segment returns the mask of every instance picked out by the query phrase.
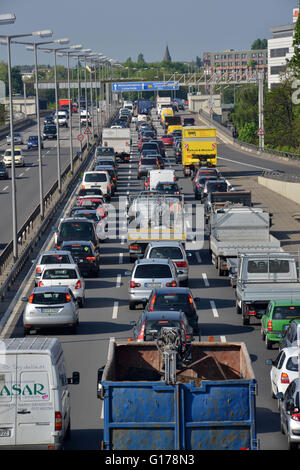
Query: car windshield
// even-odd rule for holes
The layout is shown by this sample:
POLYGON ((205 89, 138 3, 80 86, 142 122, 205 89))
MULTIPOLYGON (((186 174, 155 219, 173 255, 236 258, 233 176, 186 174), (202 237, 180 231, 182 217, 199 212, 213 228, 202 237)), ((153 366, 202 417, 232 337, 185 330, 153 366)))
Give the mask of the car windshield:
POLYGON ((66 254, 46 254, 48 255, 43 255, 41 259, 40 264, 46 265, 49 264, 66 264, 70 263, 70 260, 68 255, 66 254))
POLYGON ((156 278, 172 278, 172 274, 169 266, 168 265, 160 264, 151 264, 147 265, 141 265, 137 266, 134 277, 137 278, 149 279, 156 278))
POLYGON ((94 237, 93 226, 91 222, 87 222, 79 221, 77 222, 66 222, 62 224, 60 234, 62 238, 72 240, 78 240, 82 239, 93 238, 94 237))
POLYGON ((291 319, 300 318, 300 306, 281 306, 279 307, 275 307, 273 313, 272 317, 274 320, 278 320, 291 319))
POLYGON ((107 177, 106 173, 87 173, 84 178, 84 181, 87 182, 105 182, 107 181, 107 177))
POLYGON ((182 329, 182 327, 180 323, 180 321, 172 320, 153 320, 151 321, 146 321, 145 330, 145 340, 149 340, 148 337, 157 337, 161 329, 161 328, 165 327, 172 328, 177 328, 182 329))
POLYGON ((66 297, 66 293, 61 292, 57 293, 53 292, 47 292, 43 293, 37 293, 33 295, 33 299, 32 302, 33 304, 50 305, 65 303, 67 302, 66 297))
MULTIPOLYGON (((14 155, 17 156, 21 155, 21 151, 20 150, 16 150, 15 148, 14 153, 14 155)), ((11 156, 11 150, 6 150, 5 153, 6 156, 11 156)))
POLYGON ((27 140, 35 140, 33 141, 38 140, 38 136, 29 136, 29 139, 27 140))
POLYGON ((96 156, 107 155, 114 155, 114 151, 112 149, 108 148, 104 148, 104 149, 101 148, 96 150, 96 156))
POLYGON ((177 247, 163 246, 161 247, 155 247, 151 249, 149 256, 151 258, 162 258, 169 259, 167 258, 174 259, 183 259, 183 255, 181 250, 177 247))
POLYGON ((68 246, 68 250, 72 253, 72 255, 76 256, 80 255, 89 256, 93 255, 92 251, 90 246, 86 245, 73 244, 68 246))
POLYGON ((43 274, 43 280, 47 280, 66 279, 77 279, 77 274, 75 269, 46 269, 43 274))

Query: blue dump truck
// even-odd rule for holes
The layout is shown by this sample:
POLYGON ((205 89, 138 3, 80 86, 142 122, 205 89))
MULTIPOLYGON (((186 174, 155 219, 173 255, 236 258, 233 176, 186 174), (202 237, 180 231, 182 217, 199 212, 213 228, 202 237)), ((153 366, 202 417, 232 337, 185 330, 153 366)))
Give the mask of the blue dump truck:
POLYGON ((249 355, 244 343, 193 342, 188 365, 175 366, 172 382, 169 375, 173 365, 166 362, 155 342, 119 342, 111 341, 106 366, 98 370, 97 397, 103 400, 104 412, 104 428, 102 449, 111 450, 258 450, 255 416, 257 383, 254 376, 249 355))

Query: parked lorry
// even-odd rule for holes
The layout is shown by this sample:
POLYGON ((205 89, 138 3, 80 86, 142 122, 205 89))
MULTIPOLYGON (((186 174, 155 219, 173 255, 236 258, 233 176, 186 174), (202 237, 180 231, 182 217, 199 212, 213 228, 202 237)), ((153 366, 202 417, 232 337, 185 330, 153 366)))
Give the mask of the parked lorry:
POLYGON ((244 343, 234 343, 192 342, 190 362, 185 365, 178 363, 178 351, 170 350, 168 341, 164 341, 166 327, 156 342, 110 342, 107 364, 98 370, 97 397, 103 400, 104 426, 102 449, 109 450, 239 450, 245 449, 258 450, 258 442, 256 434, 256 399, 257 385, 248 352, 244 343))
POLYGON ((244 325, 248 325, 251 317, 260 319, 265 312, 270 300, 285 300, 300 299, 300 285, 297 266, 297 257, 292 254, 273 250, 273 252, 267 253, 243 253, 239 255, 237 269, 236 294, 236 309, 237 313, 242 315, 242 320, 244 325))
POLYGON ((182 163, 185 177, 189 176, 197 168, 203 166, 208 166, 215 167, 217 164, 217 153, 216 132, 216 128, 211 127, 193 126, 182 127, 182 163))
POLYGON ((102 147, 113 147, 115 154, 116 158, 122 162, 129 161, 130 159, 131 138, 130 129, 128 128, 116 129, 118 128, 104 128, 102 132, 102 147))
POLYGON ((240 252, 256 252, 265 253, 280 249, 280 241, 270 234, 270 214, 262 208, 256 208, 237 205, 233 205, 222 209, 218 209, 211 215, 210 222, 211 231, 210 236, 210 249, 213 263, 219 271, 219 275, 223 275, 228 274, 229 266, 228 268, 227 258, 236 258, 240 252))
POLYGON ((180 241, 185 247, 186 237, 185 224, 184 201, 183 195, 164 195, 152 193, 145 193, 132 202, 128 211, 128 217, 129 221, 128 226, 127 238, 129 250, 130 262, 142 257, 149 242, 154 241, 180 241))

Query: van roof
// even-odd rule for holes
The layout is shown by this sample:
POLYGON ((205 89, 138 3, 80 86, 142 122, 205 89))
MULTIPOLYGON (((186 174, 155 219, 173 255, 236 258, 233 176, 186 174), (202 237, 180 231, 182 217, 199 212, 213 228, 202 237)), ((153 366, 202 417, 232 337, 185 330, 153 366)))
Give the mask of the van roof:
POLYGON ((32 338, 28 337, 20 338, 10 338, 1 340, 2 346, 0 349, 0 355, 7 353, 11 354, 22 353, 41 353, 53 356, 53 360, 57 359, 62 353, 62 348, 58 338, 37 337, 32 338))

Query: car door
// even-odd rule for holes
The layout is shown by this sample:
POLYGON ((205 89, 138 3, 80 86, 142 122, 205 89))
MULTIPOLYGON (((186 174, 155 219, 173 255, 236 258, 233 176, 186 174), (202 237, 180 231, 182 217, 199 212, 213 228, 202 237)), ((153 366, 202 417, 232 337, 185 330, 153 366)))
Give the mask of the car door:
POLYGON ((286 357, 285 353, 281 351, 276 358, 273 363, 273 365, 271 369, 271 376, 272 388, 276 394, 278 390, 277 389, 277 385, 278 381, 280 378, 281 370, 286 357))
POLYGON ((55 411, 54 398, 54 391, 51 385, 50 373, 51 369, 51 360, 49 356, 44 355, 18 354, 16 363, 17 371, 16 377, 17 391, 16 439, 16 445, 44 444, 51 443, 53 439, 52 434, 54 431, 55 411))
POLYGON ((1 350, 0 353, 0 414, 1 418, 0 431, 0 450, 2 446, 16 445, 16 411, 17 397, 14 391, 16 380, 16 355, 6 354, 5 350, 1 350))
POLYGON ((293 381, 288 387, 284 395, 284 397, 280 408, 281 422, 286 433, 288 429, 288 421, 289 417, 288 412, 288 404, 289 400, 293 399, 293 395, 295 390, 295 382, 293 381))

